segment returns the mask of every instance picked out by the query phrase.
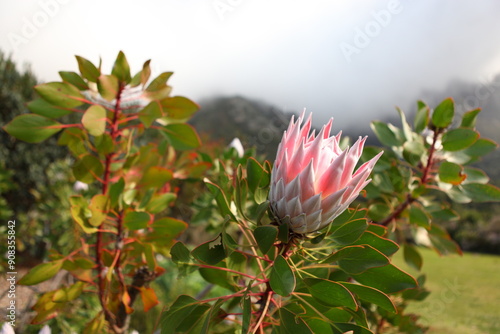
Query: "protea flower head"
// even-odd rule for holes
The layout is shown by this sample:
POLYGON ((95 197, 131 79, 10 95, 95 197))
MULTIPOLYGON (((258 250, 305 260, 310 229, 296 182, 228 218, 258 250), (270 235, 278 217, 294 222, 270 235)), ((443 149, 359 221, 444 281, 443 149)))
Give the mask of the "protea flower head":
POLYGON ((353 146, 344 150, 339 147, 341 133, 331 137, 330 133, 333 119, 323 126, 319 134, 315 135, 314 130, 310 135, 311 123, 311 113, 303 126, 305 112, 295 121, 293 116, 291 121, 281 140, 272 172, 269 198, 272 213, 279 224, 288 224, 291 231, 296 234, 307 234, 321 229, 329 224, 349 206, 357 197, 362 189, 370 182, 368 178, 375 164, 382 152, 361 166, 354 172, 355 167, 361 155, 366 138, 359 138, 353 146))

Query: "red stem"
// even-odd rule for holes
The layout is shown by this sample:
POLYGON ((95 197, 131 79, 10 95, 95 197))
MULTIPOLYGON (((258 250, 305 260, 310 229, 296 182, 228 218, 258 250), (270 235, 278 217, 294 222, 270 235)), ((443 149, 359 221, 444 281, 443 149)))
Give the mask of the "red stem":
MULTIPOLYGON (((113 314, 108 309, 106 305, 105 286, 105 282, 103 278, 102 247, 102 224, 101 224, 97 233, 96 240, 96 247, 95 252, 98 274, 98 287, 100 304, 109 322, 113 317, 113 314)), ((112 122, 109 129, 111 138, 115 142, 117 137, 119 136, 118 125, 118 120, 121 113, 120 106, 121 98, 121 94, 123 90, 123 86, 121 83, 117 94, 115 107, 113 111, 114 113, 112 122)), ((108 190, 111 171, 110 168, 114 152, 105 155, 104 174, 102 182, 102 194, 106 194, 108 190)))
MULTIPOLYGON (((433 140, 430 148, 429 149, 429 153, 426 165, 423 170, 422 175, 420 182, 421 185, 425 185, 429 179, 429 174, 432 168, 434 156, 436 149, 436 144, 438 139, 441 132, 439 129, 434 130, 433 140)), ((416 199, 409 193, 408 193, 404 202, 403 202, 387 217, 383 220, 378 223, 379 225, 386 226, 394 220, 398 218, 406 208, 412 204, 416 199)))

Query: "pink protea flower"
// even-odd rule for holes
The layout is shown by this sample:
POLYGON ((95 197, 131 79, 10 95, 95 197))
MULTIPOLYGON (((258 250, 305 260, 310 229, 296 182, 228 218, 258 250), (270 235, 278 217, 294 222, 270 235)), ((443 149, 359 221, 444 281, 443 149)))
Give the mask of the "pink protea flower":
POLYGON ((323 126, 317 137, 314 132, 309 134, 311 126, 311 113, 302 127, 304 111, 297 121, 292 118, 288 128, 283 135, 272 171, 269 198, 272 212, 279 224, 289 224, 290 230, 297 234, 307 234, 321 229, 329 224, 348 207, 371 180, 367 180, 375 164, 382 152, 361 166, 354 172, 355 167, 361 155, 366 138, 359 138, 353 146, 343 151, 339 146, 341 132, 335 136, 329 136, 333 119, 323 126))

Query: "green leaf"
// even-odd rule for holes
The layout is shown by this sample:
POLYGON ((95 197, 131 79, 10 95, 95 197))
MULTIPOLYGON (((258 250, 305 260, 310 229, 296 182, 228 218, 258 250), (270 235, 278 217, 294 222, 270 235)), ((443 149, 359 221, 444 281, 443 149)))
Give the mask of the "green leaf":
POLYGON ((271 270, 270 279, 269 283, 273 291, 279 295, 285 297, 289 295, 294 291, 296 282, 294 274, 292 270, 283 256, 279 255, 275 260, 273 266, 271 270))
POLYGON ((86 154, 76 161, 73 167, 73 173, 76 179, 84 183, 92 183, 96 177, 100 177, 104 171, 104 167, 99 159, 93 155, 89 154, 86 154))
POLYGON ((85 103, 81 101, 84 97, 79 90, 75 87, 69 84, 61 82, 49 82, 51 83, 42 84, 38 85, 34 88, 41 98, 54 105, 67 108, 75 108, 85 103))
MULTIPOLYGON (((236 291, 235 289, 236 285, 232 281, 230 273, 226 271, 221 270, 212 268, 199 268, 199 272, 203 279, 208 282, 222 287, 227 289, 231 291, 236 291)), ((217 267, 226 268, 225 263, 221 261, 217 267)))
POLYGON ((417 282, 413 277, 391 264, 384 266, 371 268, 358 275, 353 275, 354 279, 362 284, 375 288, 385 293, 393 293, 417 287, 417 282))
POLYGON ((74 110, 57 106, 56 106, 42 99, 37 99, 32 101, 27 104, 28 109, 34 113, 45 117, 52 118, 58 118, 70 114, 74 110))
POLYGON ((372 121, 371 124, 372 131, 373 131, 379 140, 383 145, 390 146, 399 146, 403 143, 397 138, 397 136, 391 128, 386 124, 382 122, 378 121, 372 121))
POLYGON ((351 293, 346 287, 341 284, 337 282, 325 279, 311 278, 305 278, 304 282, 312 296, 321 303, 328 306, 334 307, 341 306, 350 308, 354 310, 358 310, 358 306, 353 295, 351 293))
POLYGON ((196 132, 193 127, 187 124, 177 123, 179 124, 169 124, 162 128, 162 132, 166 137, 169 142, 175 149, 180 150, 187 150, 196 148, 200 146, 200 140, 196 132))
POLYGON ((94 143, 98 153, 105 155, 109 154, 113 152, 115 148, 111 135, 107 133, 105 133, 102 135, 94 138, 94 143))
POLYGON ((173 334, 177 333, 177 329, 180 324, 192 313, 202 304, 195 299, 189 296, 185 295, 180 295, 170 307, 167 311, 163 312, 161 316, 161 334, 173 334))
POLYGON ((270 249, 276 240, 278 233, 277 227, 269 225, 264 226, 260 226, 256 228, 253 232, 254 236, 256 240, 260 250, 263 254, 267 254, 270 249))
POLYGON ((337 262, 342 270, 350 274, 359 274, 370 268, 383 266, 388 264, 389 260, 385 255, 369 245, 356 245, 344 247, 322 261, 324 263, 328 263, 337 262))
POLYGON ((160 103, 165 113, 165 116, 171 119, 181 120, 185 120, 191 117, 194 113, 198 111, 200 107, 195 103, 189 99, 185 97, 181 96, 176 96, 168 98, 162 99, 160 103))
POLYGON ((108 191, 108 195, 110 200, 110 205, 113 209, 114 208, 118 202, 119 198, 123 192, 125 186, 125 182, 122 176, 117 182, 111 184, 108 191))
POLYGON ((423 102, 418 100, 417 105, 417 110, 414 121, 414 126, 415 130, 417 133, 421 133, 427 126, 429 122, 429 120, 430 108, 423 102))
POLYGON ((140 84, 145 85, 149 79, 151 72, 150 66, 149 65, 151 61, 152 60, 147 60, 143 65, 143 66, 142 70, 137 73, 132 79, 130 83, 131 88, 132 87, 136 87, 140 84))
POLYGON ((36 266, 29 270, 30 271, 19 280, 18 284, 23 285, 34 285, 47 280, 55 276, 62 266, 64 261, 63 259, 55 261, 40 264, 36 266))
POLYGON ((441 102, 435 109, 432 115, 432 123, 435 127, 440 128, 444 128, 448 127, 451 123, 453 119, 454 115, 454 103, 453 99, 449 98, 441 102))
POLYGON ((243 299, 243 306, 242 325, 242 333, 248 333, 249 327, 250 329, 251 312, 252 310, 250 297, 246 297, 244 298, 243 299))
POLYGON ((467 184, 463 184, 461 187, 466 195, 474 201, 477 202, 496 202, 500 201, 500 188, 490 184, 472 183, 467 184))
POLYGON ((106 219, 107 213, 109 210, 109 200, 108 196, 102 194, 98 194, 93 197, 89 206, 89 209, 92 215, 89 219, 89 223, 93 226, 97 227, 101 225, 102 222, 106 219))
POLYGON ((84 78, 92 82, 97 82, 97 78, 99 77, 100 73, 100 72, 91 62, 84 58, 79 56, 76 56, 80 72, 84 78))
POLYGON ((140 186, 144 188, 152 188, 150 187, 158 188, 162 187, 174 177, 172 171, 166 168, 158 166, 152 166, 145 171, 142 178, 140 182, 140 186))
POLYGON ((189 250, 182 242, 178 241, 172 247, 170 251, 172 261, 177 264, 180 263, 189 263, 191 260, 191 254, 189 250))
POLYGON ((432 224, 430 229, 428 235, 432 244, 432 245, 439 254, 444 255, 453 254, 457 254, 461 255, 462 253, 459 246, 453 241, 446 230, 440 227, 436 224, 432 224))
POLYGON ((155 220, 150 226, 153 231, 148 234, 147 239, 151 241, 155 241, 161 245, 169 247, 172 242, 174 238, 178 237, 187 227, 187 223, 181 220, 169 217, 165 217, 160 219, 155 220))
POLYGON ((90 135, 96 136, 100 136, 105 133, 106 125, 106 121, 107 119, 106 114, 106 110, 102 106, 98 105, 93 105, 87 109, 82 118, 82 124, 86 128, 90 135))
POLYGON ((177 196, 175 193, 165 193, 161 194, 158 194, 154 195, 147 205, 145 209, 149 212, 153 214, 157 214, 161 212, 167 208, 172 202, 176 200, 177 196))
POLYGON ((148 224, 152 219, 152 216, 148 213, 146 212, 142 212, 128 211, 125 215, 123 219, 123 223, 125 227, 131 230, 137 230, 146 228, 148 224))
MULTIPOLYGON (((369 245, 376 249, 387 256, 390 256, 397 252, 399 246, 393 241, 382 237, 371 231, 367 230, 363 234, 355 243, 357 245, 369 245)), ((375 225, 370 225, 371 227, 375 225)))
POLYGON ((146 128, 148 128, 152 125, 154 121, 162 116, 162 109, 158 102, 156 101, 152 101, 145 107, 141 110, 139 112, 139 120, 143 123, 146 128))
POLYGON ((405 262, 410 266, 417 270, 421 270, 421 269, 423 262, 422 257, 418 251, 415 247, 411 245, 406 243, 403 248, 403 253, 405 262))
POLYGON ((387 295, 380 291, 374 288, 368 286, 346 282, 342 282, 342 285, 348 289, 352 293, 356 295, 361 299, 379 306, 385 310, 392 313, 396 313, 397 309, 392 301, 387 295))
POLYGON ((314 334, 302 318, 291 312, 282 306, 278 311, 279 315, 280 323, 280 334, 314 334))
POLYGON ((131 79, 130 67, 126 58, 126 57, 122 51, 120 51, 116 59, 112 69, 112 75, 119 79, 118 80, 122 82, 129 83, 131 79))
POLYGON ((479 136, 479 135, 476 131, 469 129, 461 128, 453 129, 447 132, 443 135, 442 140, 443 149, 447 151, 457 151, 462 150, 470 146, 475 143, 479 136))
POLYGON ((229 215, 232 219, 236 221, 235 217, 231 211, 227 200, 225 195, 222 189, 217 185, 208 181, 205 181, 205 184, 209 190, 213 195, 214 196, 222 217, 226 217, 226 215, 229 215))
POLYGON ((391 210, 386 203, 375 203, 369 206, 369 217, 374 221, 381 221, 385 218, 391 213, 391 210))
POLYGON ((215 265, 221 261, 226 257, 226 253, 222 241, 222 237, 220 234, 218 237, 210 241, 206 242, 202 244, 197 247, 191 252, 192 256, 201 261, 211 265, 215 265))
POLYGON ((466 179, 467 175, 463 173, 463 168, 459 165, 448 161, 444 161, 440 164, 438 173, 440 181, 447 183, 450 183, 456 185, 460 184, 466 179))
POLYGON ((105 100, 109 101, 113 101, 118 96, 118 92, 120 88, 119 86, 119 82, 117 77, 113 75, 101 75, 98 79, 97 85, 99 93, 105 100))
POLYGON ((199 332, 201 334, 210 334, 209 329, 210 329, 210 325, 211 323, 215 323, 215 324, 223 320, 227 315, 221 308, 222 304, 227 300, 220 298, 211 306, 210 310, 206 314, 204 318, 203 325, 199 332))
POLYGON ((278 226, 278 240, 282 242, 283 243, 288 243, 289 241, 290 234, 289 225, 287 224, 282 224, 278 226))
POLYGON ((470 146, 464 150, 462 151, 465 153, 470 156, 475 157, 480 157, 490 153, 497 149, 498 145, 493 141, 489 139, 481 138, 480 138, 470 146))
POLYGON ((4 126, 5 131, 16 138, 30 143, 40 143, 61 130, 61 124, 51 119, 34 114, 24 114, 16 117, 9 123, 4 126))
POLYGON ((351 244, 357 240, 361 236, 368 226, 366 219, 360 219, 356 220, 350 221, 341 226, 332 233, 331 238, 339 244, 344 245, 351 244))
POLYGON ((412 140, 413 134, 412 130, 406 119, 406 117, 404 113, 400 108, 396 108, 399 114, 402 126, 402 132, 405 141, 410 141, 412 140))
POLYGON ((92 214, 88 208, 88 204, 86 200, 81 196, 70 196, 70 202, 71 206, 70 210, 72 217, 77 224, 81 227, 84 232, 89 234, 97 232, 98 229, 89 224, 88 219, 92 214))
POLYGON ((471 183, 479 183, 484 184, 488 183, 490 179, 485 172, 479 169, 471 167, 464 167, 464 172, 467 177, 464 182, 464 184, 471 183))
POLYGON ((265 169, 253 158, 251 156, 247 161, 246 169, 247 173, 247 177, 248 185, 250 190, 255 193, 256 189, 259 187, 263 188, 268 186, 269 182, 269 176, 265 169))
POLYGON ((167 81, 173 73, 174 72, 163 72, 150 83, 146 89, 146 91, 151 92, 157 91, 165 86, 167 81))
POLYGON ((349 333, 356 334, 374 334, 374 333, 365 327, 359 325, 348 323, 336 323, 331 327, 334 328, 334 334, 345 334, 349 333))
POLYGON ((81 77, 81 76, 74 72, 68 71, 60 71, 59 74, 63 81, 68 83, 76 87, 80 90, 88 90, 89 88, 87 84, 81 77))
POLYGON ((416 225, 421 227, 428 228, 430 225, 430 221, 428 215, 420 208, 418 206, 412 205, 409 210, 409 216, 411 225, 412 224, 416 224, 416 225))
POLYGON ((462 119, 460 127, 465 128, 475 128, 477 116, 481 110, 482 109, 474 109, 476 110, 467 111, 462 117, 462 119))

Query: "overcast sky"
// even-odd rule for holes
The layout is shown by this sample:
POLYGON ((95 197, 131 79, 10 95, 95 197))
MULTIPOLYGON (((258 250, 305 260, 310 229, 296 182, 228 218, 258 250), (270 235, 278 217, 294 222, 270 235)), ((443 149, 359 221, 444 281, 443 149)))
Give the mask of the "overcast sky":
POLYGON ((500 72, 500 0, 471 1, 463 0, 378 1, 266 0, 150 0, 135 1, 59 0, 22 1, 0 0, 0 49, 10 54, 19 63, 30 63, 37 76, 44 81, 59 80, 57 72, 61 70, 78 71, 74 55, 80 55, 96 63, 102 57, 105 71, 109 71, 119 49, 125 52, 135 72, 141 68, 144 61, 151 58, 154 72, 175 71, 170 81, 176 95, 183 95, 197 100, 214 95, 241 95, 269 102, 282 110, 300 110, 305 107, 314 112, 317 123, 333 116, 338 126, 369 122, 379 110, 393 113, 395 105, 405 107, 419 97, 423 90, 443 90, 451 80, 487 82, 500 72))

